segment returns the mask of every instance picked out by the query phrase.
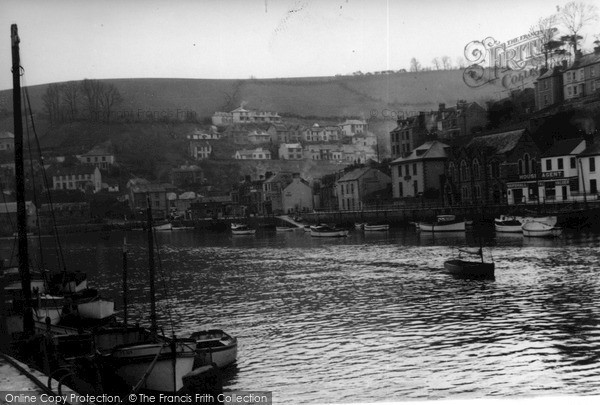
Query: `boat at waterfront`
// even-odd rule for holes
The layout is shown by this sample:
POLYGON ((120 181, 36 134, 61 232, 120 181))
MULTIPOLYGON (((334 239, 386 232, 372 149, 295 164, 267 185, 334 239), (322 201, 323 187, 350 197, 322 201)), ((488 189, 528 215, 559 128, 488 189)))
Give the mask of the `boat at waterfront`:
POLYGON ((153 226, 153 229, 157 231, 170 231, 174 228, 173 227, 171 223, 164 223, 166 224, 162 224, 153 226))
POLYGON ((490 279, 495 277, 495 263, 491 262, 484 262, 483 249, 481 245, 480 248, 475 252, 463 249, 459 249, 459 254, 458 258, 451 259, 444 262, 444 268, 451 274, 455 276, 469 278, 488 278, 490 279), (466 254, 480 257, 480 260, 466 260, 462 259, 462 254, 466 254))
POLYGON ((218 329, 212 329, 208 330, 195 332, 189 337, 195 340, 196 344, 196 362, 194 367, 215 364, 220 368, 226 367, 236 362, 237 358, 237 338, 233 337, 222 330, 218 329))
POLYGON ((418 222, 418 230, 425 232, 448 232, 465 231, 466 229, 465 220, 459 219, 454 215, 446 214, 448 215, 438 215, 435 222, 418 222))
POLYGON ((296 227, 284 226, 277 226, 276 229, 277 232, 288 232, 292 231, 297 228, 296 227))
POLYGON ((510 216, 502 215, 498 218, 495 218, 494 222, 495 226, 495 230, 498 232, 513 233, 522 233, 522 226, 527 223, 533 221, 546 224, 552 226, 556 225, 557 221, 557 217, 555 216, 536 217, 532 216, 510 216))
POLYGON ((364 225, 364 231, 388 231, 389 229, 389 224, 373 224, 367 223, 365 224, 364 225))
POLYGON ((348 230, 323 224, 315 226, 311 226, 311 236, 316 237, 343 237, 348 236, 349 232, 348 230))
POLYGON ((233 235, 253 235, 256 233, 256 229, 251 228, 246 225, 247 224, 232 223, 231 226, 231 231, 233 235))
POLYGON ((530 221, 522 225, 522 231, 524 236, 529 237, 557 237, 562 235, 562 228, 551 225, 547 223, 535 221, 530 221))
POLYGON ((366 223, 355 223, 355 229, 360 231, 364 230, 365 224, 366 223))

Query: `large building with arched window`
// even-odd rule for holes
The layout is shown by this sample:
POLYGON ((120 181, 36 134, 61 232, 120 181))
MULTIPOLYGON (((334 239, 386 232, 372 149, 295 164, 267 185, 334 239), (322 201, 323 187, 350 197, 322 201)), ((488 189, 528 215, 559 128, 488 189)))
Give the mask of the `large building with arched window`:
POLYGON ((540 151, 526 129, 505 132, 475 137, 466 145, 451 148, 445 170, 444 201, 445 205, 474 205, 500 203, 506 202, 509 195, 530 198, 537 198, 537 189, 527 190, 519 189, 520 177, 535 176, 540 171, 539 164, 540 151), (516 182, 514 187, 511 182, 516 182))

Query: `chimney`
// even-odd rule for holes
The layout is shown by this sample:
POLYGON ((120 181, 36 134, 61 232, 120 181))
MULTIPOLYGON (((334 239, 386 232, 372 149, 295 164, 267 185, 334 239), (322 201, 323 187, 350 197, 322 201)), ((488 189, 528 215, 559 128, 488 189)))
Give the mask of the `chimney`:
POLYGON ((445 110, 445 103, 439 103, 439 111, 441 111, 445 110))

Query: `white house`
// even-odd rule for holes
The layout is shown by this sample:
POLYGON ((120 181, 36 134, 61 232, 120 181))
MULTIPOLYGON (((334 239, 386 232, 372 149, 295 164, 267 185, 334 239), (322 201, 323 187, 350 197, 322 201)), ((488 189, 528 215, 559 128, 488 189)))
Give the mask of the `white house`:
POLYGON ((81 190, 83 191, 90 190, 96 193, 102 189, 102 180, 99 168, 96 166, 80 165, 82 166, 68 167, 62 167, 53 170, 52 175, 53 190, 81 190))
POLYGON ((14 150, 14 136, 11 132, 1 131, 0 134, 0 151, 10 151, 14 150))
POLYGON ((363 120, 358 120, 352 119, 354 120, 345 120, 345 123, 339 124, 339 128, 340 128, 343 135, 348 136, 354 136, 354 135, 366 132, 367 128, 367 123, 363 120))
POLYGON ((271 152, 267 149, 259 148, 254 149, 250 150, 240 150, 236 151, 234 158, 240 160, 261 160, 265 159, 270 160, 271 158, 271 152))
POLYGON ((111 151, 111 145, 110 141, 94 146, 90 151, 82 155, 78 155, 77 157, 81 163, 88 165, 92 165, 97 167, 101 169, 106 169, 115 163, 115 159, 114 155, 111 151))
POLYGON ((303 159, 303 149, 301 143, 282 143, 279 147, 279 159, 286 160, 299 160, 303 159))
POLYGON ((297 172, 293 174, 292 182, 283 189, 282 194, 282 199, 283 211, 286 213, 312 211, 313 209, 313 200, 312 189, 307 181, 301 178, 297 172))
POLYGON ((557 141, 553 146, 542 155, 541 160, 541 171, 538 180, 539 197, 544 201, 563 201, 572 200, 581 193, 582 188, 579 177, 580 167, 577 156, 583 152, 586 148, 586 141, 580 138, 557 141))
POLYGON ((598 184, 600 184, 600 143, 597 141, 587 143, 585 150, 578 156, 578 164, 581 174, 579 184, 581 192, 586 196, 586 199, 598 199, 600 195, 598 192, 598 184))

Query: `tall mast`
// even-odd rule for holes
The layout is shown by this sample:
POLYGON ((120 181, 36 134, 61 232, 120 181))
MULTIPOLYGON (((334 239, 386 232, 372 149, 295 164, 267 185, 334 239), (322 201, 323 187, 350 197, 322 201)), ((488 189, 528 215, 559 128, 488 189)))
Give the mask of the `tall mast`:
POLYGON ((153 233, 152 218, 151 203, 149 195, 147 197, 147 224, 148 240, 149 262, 150 296, 150 307, 151 333, 155 335, 157 334, 156 308, 155 297, 155 280, 154 257, 154 246, 153 233))
POLYGON ((23 150, 23 126, 21 112, 20 62, 18 29, 16 24, 11 24, 12 63, 13 87, 14 142, 15 170, 16 183, 17 217, 18 251, 19 270, 25 303, 23 318, 24 333, 33 334, 34 330, 32 307, 31 278, 29 270, 28 261, 27 220, 27 216, 25 198, 23 150))

